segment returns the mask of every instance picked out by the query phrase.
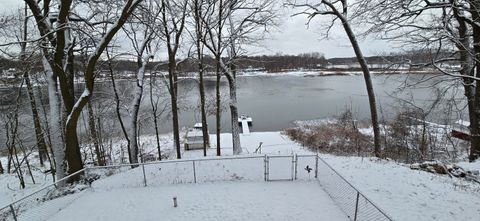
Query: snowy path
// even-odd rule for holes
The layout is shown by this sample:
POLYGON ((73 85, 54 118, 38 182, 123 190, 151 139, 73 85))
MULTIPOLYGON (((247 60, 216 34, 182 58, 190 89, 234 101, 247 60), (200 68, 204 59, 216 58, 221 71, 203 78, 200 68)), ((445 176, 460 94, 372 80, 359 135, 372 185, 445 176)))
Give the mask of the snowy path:
POLYGON ((228 182, 221 183, 174 185, 158 187, 100 190, 95 190, 86 194, 50 219, 51 221, 76 220, 102 221, 107 220, 148 220, 191 221, 216 220, 220 221, 233 220, 252 220, 267 221, 294 220, 311 221, 315 220, 344 221, 349 220, 343 212, 339 209, 322 189, 317 182, 228 182), (178 196, 178 207, 174 208, 171 201, 173 196, 178 196))

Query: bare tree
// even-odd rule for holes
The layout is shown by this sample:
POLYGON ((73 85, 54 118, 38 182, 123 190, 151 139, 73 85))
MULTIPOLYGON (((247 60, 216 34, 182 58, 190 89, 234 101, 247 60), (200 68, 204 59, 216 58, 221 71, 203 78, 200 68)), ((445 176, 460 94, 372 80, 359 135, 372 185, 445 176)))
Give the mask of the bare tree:
POLYGON ((156 142, 158 153, 158 160, 162 160, 162 153, 160 144, 159 127, 159 122, 158 118, 164 113, 165 113, 168 107, 168 102, 160 101, 161 96, 159 94, 159 90, 156 86, 155 88, 156 82, 156 73, 153 71, 151 71, 150 74, 149 86, 149 90, 150 104, 152 112, 152 117, 154 121, 155 134, 156 142), (159 105, 163 102, 162 106, 163 105, 161 109, 159 109, 159 105))
POLYGON ((318 15, 331 16, 333 17, 331 26, 336 20, 340 21, 349 39, 363 73, 364 78, 369 101, 371 117, 374 135, 374 152, 376 157, 381 157, 381 141, 377 109, 376 100, 369 68, 358 43, 356 36, 350 24, 348 14, 349 6, 347 0, 339 0, 335 1, 323 0, 317 4, 312 4, 308 1, 300 2, 296 1, 289 4, 294 7, 303 9, 303 11, 297 14, 304 14, 308 16, 309 21, 318 15))
POLYGON ((367 20, 372 26, 369 32, 380 33, 381 37, 402 42, 409 47, 421 48, 429 57, 427 62, 417 63, 411 63, 410 66, 425 67, 433 67, 445 75, 462 81, 469 115, 471 140, 469 159, 473 161, 480 157, 480 113, 480 89, 477 84, 480 79, 480 46, 480 28, 477 21, 480 20, 479 2, 471 0, 444 0, 426 1, 421 0, 409 1, 390 0, 386 1, 372 1, 362 4, 364 18, 371 18, 367 20), (460 64, 461 68, 452 68, 452 64, 460 64))
MULTIPOLYGON (((217 60, 217 72, 222 73, 226 77, 229 84, 229 107, 230 105, 233 151, 234 154, 241 154, 242 150, 240 142, 240 129, 238 123, 238 105, 236 93, 237 84, 236 77, 237 72, 236 63, 238 57, 244 52, 244 46, 248 44, 253 44, 263 38, 269 27, 273 25, 276 17, 275 10, 275 1, 269 0, 256 1, 242 0, 231 0, 223 1, 219 0, 212 4, 209 11, 204 12, 203 21, 207 31, 206 36, 203 40, 204 45, 217 60), (222 57, 227 53, 227 57, 222 57), (215 12, 219 11, 218 16, 215 12)), ((217 76, 217 87, 219 84, 219 76, 217 76)), ((218 122, 217 125, 217 134, 219 127, 218 122)), ((219 90, 217 89, 217 100, 219 90)), ((221 106, 217 104, 217 109, 221 106)), ((216 138, 219 139, 219 133, 216 138)), ((219 154, 218 148, 216 153, 219 154)))
POLYGON ((177 53, 181 44, 182 34, 184 30, 187 13, 187 9, 188 1, 184 0, 179 0, 171 1, 161 0, 161 26, 163 29, 162 34, 166 42, 168 57, 168 77, 169 85, 168 89, 170 94, 171 100, 172 117, 174 140, 174 145, 176 150, 177 158, 181 160, 181 153, 179 129, 178 114, 178 105, 177 101, 178 87, 177 55, 177 53))
POLYGON ((139 131, 138 122, 140 106, 143 95, 144 79, 145 77, 146 67, 149 62, 154 56, 159 41, 153 41, 159 37, 155 34, 160 30, 157 30, 157 17, 159 17, 160 11, 158 7, 150 1, 143 5, 142 6, 138 14, 131 18, 132 21, 124 28, 126 34, 132 44, 137 62, 137 71, 135 88, 131 111, 129 138, 130 142, 129 151, 130 163, 138 163, 139 150, 138 131, 139 131), (143 32, 140 36, 137 32, 143 32))
POLYGON ((102 166, 106 165, 104 154, 105 154, 103 150, 101 149, 100 142, 97 131, 96 126, 95 119, 95 115, 92 106, 92 100, 89 100, 88 105, 87 103, 88 122, 90 134, 90 142, 92 142, 95 148, 95 153, 97 161, 97 165, 102 166))
MULTIPOLYGON (((68 66, 72 53, 64 53, 73 50, 74 43, 70 37, 70 28, 69 30, 72 8, 72 1, 66 0, 60 2, 58 15, 55 16, 49 12, 50 1, 43 2, 43 14, 38 2, 33 0, 25 0, 36 22, 37 28, 40 36, 45 39, 44 43, 51 46, 41 48, 44 55, 44 68, 51 69, 52 80, 49 86, 55 92, 57 77, 59 85, 63 104, 67 114, 66 120, 64 125, 65 145, 65 158, 68 164, 68 173, 71 174, 81 170, 83 166, 77 134, 77 126, 78 120, 83 108, 89 100, 94 90, 95 74, 96 65, 101 55, 110 42, 142 0, 126 0, 121 9, 118 18, 115 19, 107 32, 102 36, 100 41, 96 45, 95 50, 91 53, 84 71, 85 88, 80 98, 76 99, 73 93, 71 72, 69 72, 68 66), (51 20, 54 16, 55 26, 52 25, 51 20), (53 50, 48 49, 53 47, 53 50)), ((63 160, 59 158, 56 164, 62 164, 63 160)), ((80 177, 78 175, 70 180, 73 181, 80 177)), ((81 20, 88 23, 88 19, 82 18, 81 20)), ((58 150, 64 147, 56 146, 58 150)))
POLYGON ((202 38, 204 37, 205 33, 205 28, 202 21, 203 12, 202 8, 204 7, 204 1, 194 0, 192 8, 195 24, 195 42, 197 54, 198 69, 199 77, 200 106, 202 127, 203 143, 203 152, 204 156, 207 156, 207 147, 210 146, 209 135, 208 130, 206 109, 205 104, 206 100, 205 96, 204 79, 204 71, 205 73, 204 64, 204 46, 202 42, 202 38))
POLYGON ((44 165, 44 161, 48 156, 46 144, 44 136, 43 137, 42 127, 40 123, 40 118, 37 107, 36 100, 33 89, 30 79, 29 74, 30 70, 33 65, 28 62, 27 48, 28 34, 28 12, 27 7, 25 4, 24 12, 23 35, 23 41, 21 44, 20 60, 22 60, 25 65, 24 67, 23 74, 24 80, 27 87, 27 91, 30 102, 31 107, 34 126, 37 148, 38 146, 39 158, 41 167, 44 165))

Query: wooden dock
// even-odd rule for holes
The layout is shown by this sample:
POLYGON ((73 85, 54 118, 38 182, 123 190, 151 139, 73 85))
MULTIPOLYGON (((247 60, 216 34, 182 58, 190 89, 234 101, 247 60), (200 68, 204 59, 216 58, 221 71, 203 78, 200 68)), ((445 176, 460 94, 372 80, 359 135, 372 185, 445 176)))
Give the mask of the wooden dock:
POLYGON ((250 133, 249 129, 248 122, 247 120, 243 120, 241 121, 243 134, 248 134, 250 133))
POLYGON ((238 118, 238 123, 241 125, 242 129, 242 133, 245 134, 249 134, 250 132, 249 124, 250 126, 252 123, 252 118, 247 116, 242 115, 242 116, 238 118))

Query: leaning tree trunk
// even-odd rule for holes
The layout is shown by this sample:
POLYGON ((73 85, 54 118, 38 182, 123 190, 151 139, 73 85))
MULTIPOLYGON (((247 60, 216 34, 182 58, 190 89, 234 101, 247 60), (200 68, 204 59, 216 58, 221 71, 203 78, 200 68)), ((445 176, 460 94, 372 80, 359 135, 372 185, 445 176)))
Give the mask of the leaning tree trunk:
POLYGON ((40 118, 37 107, 35 97, 29 76, 29 71, 25 69, 24 73, 24 77, 27 88, 27 92, 29 97, 33 120, 36 140, 37 148, 38 148, 40 165, 43 166, 44 164, 44 160, 48 157, 47 154, 48 154, 45 139, 43 135, 42 129, 40 121, 40 118))
POLYGON ((355 52, 358 61, 361 67, 363 74, 366 86, 369 101, 371 117, 374 135, 374 153, 376 157, 381 157, 381 141, 379 124, 378 119, 378 115, 376 105, 376 100, 370 73, 367 63, 363 55, 359 45, 356 39, 355 35, 348 22, 344 17, 340 15, 342 22, 343 26, 353 48, 355 52))
MULTIPOLYGON (((108 50, 106 50, 106 54, 108 61, 107 63, 111 81, 112 83, 112 88, 114 93, 115 99, 115 111, 116 115, 121 127, 122 131, 123 134, 127 142, 127 146, 128 150, 129 160, 131 159, 130 152, 130 142, 131 142, 129 138, 128 133, 121 115, 120 108, 120 98, 118 93, 114 76, 114 73, 112 65, 112 61, 108 50)), ((122 161, 123 163, 123 158, 122 161)))
POLYGON ((21 43, 21 55, 20 57, 23 62, 24 66, 24 72, 23 76, 27 87, 27 92, 29 97, 32 114, 34 126, 37 147, 38 149, 40 165, 44 167, 44 161, 48 154, 44 136, 43 135, 39 114, 37 108, 34 91, 30 79, 29 74, 31 65, 27 61, 26 55, 26 51, 28 36, 27 38, 28 32, 28 7, 25 2, 24 13, 24 17, 23 30, 23 43, 21 43))

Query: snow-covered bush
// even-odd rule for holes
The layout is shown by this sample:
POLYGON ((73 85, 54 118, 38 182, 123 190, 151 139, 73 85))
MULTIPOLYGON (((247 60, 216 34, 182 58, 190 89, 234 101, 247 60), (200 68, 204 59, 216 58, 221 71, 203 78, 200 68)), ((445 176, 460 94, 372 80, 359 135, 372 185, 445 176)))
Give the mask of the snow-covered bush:
POLYGON ((373 140, 371 137, 360 132, 357 127, 357 122, 353 120, 352 113, 347 109, 336 121, 325 121, 322 123, 303 123, 296 127, 286 129, 285 132, 291 139, 314 151, 338 154, 343 155, 369 155, 369 153, 373 152, 373 140))

